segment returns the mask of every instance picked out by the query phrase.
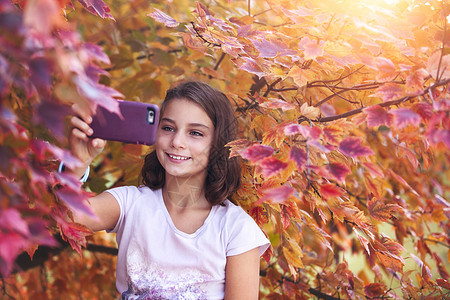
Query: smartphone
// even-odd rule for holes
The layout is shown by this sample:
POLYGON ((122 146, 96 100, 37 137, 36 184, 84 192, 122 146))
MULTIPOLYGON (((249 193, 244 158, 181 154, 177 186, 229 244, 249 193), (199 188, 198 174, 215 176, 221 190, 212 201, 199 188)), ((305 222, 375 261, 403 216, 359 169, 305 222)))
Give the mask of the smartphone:
POLYGON ((97 106, 96 113, 92 116, 93 120, 90 126, 94 132, 91 138, 99 138, 112 141, 118 141, 132 144, 153 145, 156 141, 157 130, 159 121, 159 109, 157 105, 145 103, 121 100, 117 100, 122 117, 114 113, 99 105, 97 106))

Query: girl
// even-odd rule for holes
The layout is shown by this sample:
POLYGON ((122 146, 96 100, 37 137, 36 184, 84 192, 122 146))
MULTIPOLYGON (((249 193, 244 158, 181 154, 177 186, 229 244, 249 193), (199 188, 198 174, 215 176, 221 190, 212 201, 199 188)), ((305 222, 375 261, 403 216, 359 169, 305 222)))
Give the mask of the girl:
MULTIPOLYGON (((92 209, 99 218, 94 219, 84 215, 75 215, 75 221, 85 225, 94 231, 105 230, 115 233, 119 249, 116 274, 116 286, 124 299, 257 299, 259 290, 259 258, 270 245, 263 233, 250 216, 241 208, 226 200, 238 189, 240 182, 240 167, 236 159, 228 159, 229 154, 224 144, 234 140, 236 131, 236 120, 230 103, 225 95, 204 83, 188 82, 169 90, 162 105, 155 150, 146 156, 141 173, 144 185, 139 187, 125 186, 111 189, 89 200, 92 209)), ((93 118, 74 104, 74 111, 80 117, 72 117, 71 122, 70 146, 73 154, 85 163, 83 168, 70 171, 80 177, 92 161, 104 148, 106 141, 89 138, 93 130, 88 126, 93 118)))

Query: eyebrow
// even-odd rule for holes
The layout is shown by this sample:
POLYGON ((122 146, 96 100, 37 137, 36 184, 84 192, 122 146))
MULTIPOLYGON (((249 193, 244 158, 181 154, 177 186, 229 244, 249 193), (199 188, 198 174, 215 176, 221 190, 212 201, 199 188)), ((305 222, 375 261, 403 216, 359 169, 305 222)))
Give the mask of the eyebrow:
MULTIPOLYGON (((187 125, 194 127, 203 127, 207 129, 208 129, 210 128, 206 125, 201 123, 190 123, 187 125)), ((170 123, 175 124, 175 121, 169 118, 163 118, 162 117, 161 122, 165 121, 170 123)))

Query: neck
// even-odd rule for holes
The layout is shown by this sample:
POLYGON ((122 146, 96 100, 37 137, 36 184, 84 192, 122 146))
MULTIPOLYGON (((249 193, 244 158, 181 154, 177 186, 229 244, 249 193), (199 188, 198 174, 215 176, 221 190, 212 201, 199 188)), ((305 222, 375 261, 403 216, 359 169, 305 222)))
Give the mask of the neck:
POLYGON ((204 181, 200 182, 193 180, 185 179, 181 179, 177 177, 166 176, 165 181, 163 188, 163 196, 166 203, 174 206, 183 208, 190 207, 202 207, 209 204, 205 197, 204 186, 204 181))

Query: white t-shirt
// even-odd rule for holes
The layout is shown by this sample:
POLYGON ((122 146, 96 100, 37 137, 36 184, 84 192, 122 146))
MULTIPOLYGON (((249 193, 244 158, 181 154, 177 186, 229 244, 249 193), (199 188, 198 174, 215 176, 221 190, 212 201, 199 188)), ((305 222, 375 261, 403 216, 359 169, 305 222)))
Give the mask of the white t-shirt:
POLYGON ((119 249, 117 262, 116 279, 116 285, 123 299, 223 299, 225 284, 225 268, 227 256, 237 255, 258 247, 261 256, 270 245, 268 239, 250 216, 241 208, 226 200, 224 206, 218 205, 213 206, 203 225, 193 234, 184 233, 175 227, 163 201, 161 189, 154 191, 147 187, 126 186, 108 190, 118 202, 120 207, 120 216, 116 225, 111 231, 117 233, 116 237, 119 249))

